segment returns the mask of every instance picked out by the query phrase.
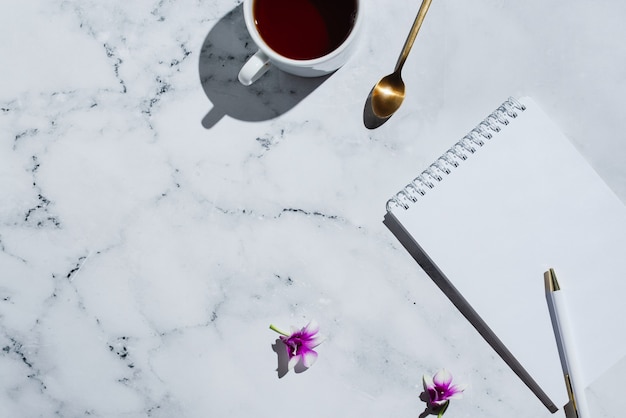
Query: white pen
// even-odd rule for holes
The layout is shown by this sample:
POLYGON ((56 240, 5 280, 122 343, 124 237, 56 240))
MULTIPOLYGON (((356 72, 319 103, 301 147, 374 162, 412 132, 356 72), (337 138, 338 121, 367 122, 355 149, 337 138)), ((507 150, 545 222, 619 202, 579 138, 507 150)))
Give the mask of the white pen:
POLYGON ((554 270, 552 269, 544 273, 544 277, 546 292, 546 297, 554 331, 569 398, 578 418, 589 418, 590 416, 584 392, 584 385, 581 379, 579 364, 577 360, 575 340, 573 340, 572 327, 568 313, 566 302, 566 292, 562 291, 556 277, 554 270))

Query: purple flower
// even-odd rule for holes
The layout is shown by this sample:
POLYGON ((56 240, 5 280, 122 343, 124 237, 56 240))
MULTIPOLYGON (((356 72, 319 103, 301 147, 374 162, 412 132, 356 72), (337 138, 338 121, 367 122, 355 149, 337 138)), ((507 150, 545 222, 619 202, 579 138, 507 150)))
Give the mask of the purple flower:
POLYGON ((467 385, 452 385, 452 376, 445 368, 436 373, 433 377, 426 375, 423 376, 423 383, 424 391, 427 395, 428 401, 428 406, 434 411, 440 411, 439 416, 443 415, 451 399, 458 399, 462 397, 462 393, 465 389, 467 385))
POLYGON ((269 325, 271 329, 281 334, 280 339, 286 348, 289 360, 288 363, 288 370, 292 370, 299 362, 306 368, 311 367, 318 357, 317 351, 312 350, 324 341, 318 336, 319 326, 315 321, 311 321, 304 327, 300 329, 292 327, 292 333, 288 334, 278 329, 273 325, 269 325))

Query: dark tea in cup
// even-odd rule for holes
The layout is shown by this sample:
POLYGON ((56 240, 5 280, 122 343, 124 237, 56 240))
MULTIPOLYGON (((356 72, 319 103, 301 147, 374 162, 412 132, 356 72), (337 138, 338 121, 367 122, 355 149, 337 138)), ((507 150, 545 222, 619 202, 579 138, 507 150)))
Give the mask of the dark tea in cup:
POLYGON ((267 45, 277 53, 287 58, 297 60, 309 60, 325 56, 339 47, 348 37, 353 28, 357 13, 357 0, 254 0, 253 9, 254 20, 259 34, 267 45))
POLYGON ((331 73, 343 66, 354 51, 360 28, 363 23, 362 0, 243 0, 244 20, 249 33, 258 50, 244 64, 239 71, 238 78, 243 85, 248 86, 255 82, 272 66, 291 74, 304 77, 320 77, 331 73))

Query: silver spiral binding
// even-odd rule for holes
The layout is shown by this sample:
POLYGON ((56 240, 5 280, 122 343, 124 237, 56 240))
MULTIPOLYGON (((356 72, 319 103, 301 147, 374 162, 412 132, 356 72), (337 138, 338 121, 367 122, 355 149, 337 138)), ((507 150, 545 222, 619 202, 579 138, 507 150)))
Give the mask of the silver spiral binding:
POLYGON ((482 147, 498 133, 522 112, 526 109, 525 105, 510 97, 466 135, 457 142, 406 186, 387 201, 386 210, 390 212, 397 208, 406 210, 421 197, 427 194, 428 190, 432 189, 456 168, 482 147))

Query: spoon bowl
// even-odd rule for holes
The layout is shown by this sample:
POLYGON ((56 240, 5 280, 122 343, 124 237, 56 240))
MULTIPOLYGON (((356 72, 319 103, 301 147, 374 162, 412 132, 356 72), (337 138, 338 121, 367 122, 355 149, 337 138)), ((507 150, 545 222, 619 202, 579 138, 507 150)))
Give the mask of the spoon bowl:
POLYGON ((372 92, 371 102, 374 114, 380 118, 389 118, 401 105, 405 96, 405 86, 400 71, 396 71, 384 77, 377 83, 372 92))
POLYGON ((401 105, 405 96, 405 86, 401 76, 401 71, 415 40, 427 11, 432 0, 423 0, 410 32, 407 38, 395 68, 394 72, 382 78, 375 86, 372 91, 371 98, 372 109, 374 114, 381 119, 385 119, 394 114, 401 105))

